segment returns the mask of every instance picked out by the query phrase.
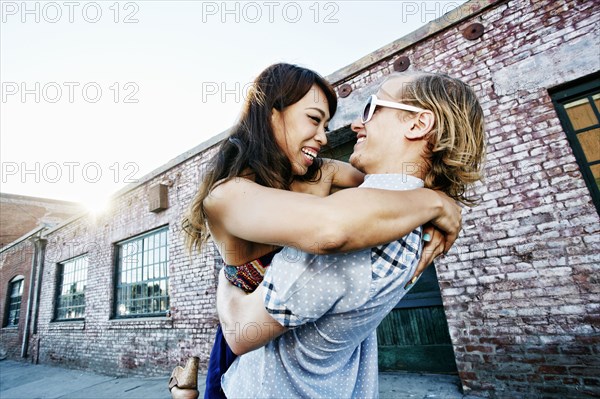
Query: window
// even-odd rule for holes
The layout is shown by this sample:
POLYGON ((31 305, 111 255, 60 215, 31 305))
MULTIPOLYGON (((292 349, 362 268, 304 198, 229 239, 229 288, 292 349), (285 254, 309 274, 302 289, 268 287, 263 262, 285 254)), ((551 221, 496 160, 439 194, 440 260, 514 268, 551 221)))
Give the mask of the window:
POLYGON ((168 263, 167 228, 165 227, 128 240, 117 244, 117 255, 115 305, 114 312, 117 318, 143 316, 157 316, 164 315, 169 307, 168 284, 168 263))
POLYGON ((23 289, 23 277, 19 276, 14 278, 9 284, 9 288, 8 292, 9 294, 8 307, 8 312, 6 324, 7 327, 17 327, 19 322, 20 315, 21 301, 23 289))
POLYGON ((59 275, 59 282, 58 286, 55 316, 55 320, 61 320, 80 319, 85 316, 85 291, 87 282, 88 260, 88 256, 84 255, 65 262, 58 265, 59 275))
POLYGON ((600 82, 598 73, 592 79, 575 84, 568 88, 557 92, 552 95, 553 101, 560 119, 578 162, 583 176, 587 184, 594 202, 600 214, 600 82))

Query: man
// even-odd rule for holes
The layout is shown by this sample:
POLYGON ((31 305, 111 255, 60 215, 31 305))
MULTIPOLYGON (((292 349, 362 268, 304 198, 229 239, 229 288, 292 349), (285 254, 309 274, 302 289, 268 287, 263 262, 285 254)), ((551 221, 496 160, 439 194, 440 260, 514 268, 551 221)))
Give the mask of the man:
MULTIPOLYGON (((226 339, 234 352, 246 354, 237 359, 222 379, 226 397, 378 397, 376 327, 406 292, 421 257, 421 226, 400 240, 374 248, 346 254, 328 255, 311 255, 287 247, 275 256, 262 284, 253 294, 246 295, 225 282, 221 272, 217 301, 219 313, 226 339)), ((375 96, 371 97, 361 117, 351 125, 357 136, 357 142, 350 160, 353 166, 368 174, 362 187, 407 190, 425 186, 441 190, 458 201, 469 202, 465 194, 466 185, 479 180, 485 148, 482 110, 472 90, 462 82, 443 75, 421 73, 412 75, 393 75, 384 82, 375 96)))

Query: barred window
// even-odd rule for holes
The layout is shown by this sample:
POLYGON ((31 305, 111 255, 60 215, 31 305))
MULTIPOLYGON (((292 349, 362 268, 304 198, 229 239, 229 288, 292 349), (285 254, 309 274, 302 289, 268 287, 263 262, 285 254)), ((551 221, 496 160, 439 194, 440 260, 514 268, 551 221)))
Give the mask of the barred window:
POLYGON ((167 227, 165 227, 125 241, 117 244, 117 256, 115 302, 114 314, 117 318, 143 316, 155 316, 164 315, 169 308, 168 281, 168 262, 167 227))
POLYGON ((23 277, 16 277, 9 285, 9 291, 8 311, 6 325, 8 327, 14 327, 18 326, 20 315, 21 302, 23 289, 23 277))
POLYGON ((585 181, 590 191, 591 196, 598 211, 600 214, 600 83, 600 74, 596 74, 591 77, 576 83, 570 84, 568 88, 556 92, 551 96, 574 153, 585 181))
POLYGON ((61 320, 80 319, 85 317, 85 291, 87 282, 88 260, 88 256, 84 255, 59 264, 58 269, 59 274, 55 315, 55 320, 61 320))

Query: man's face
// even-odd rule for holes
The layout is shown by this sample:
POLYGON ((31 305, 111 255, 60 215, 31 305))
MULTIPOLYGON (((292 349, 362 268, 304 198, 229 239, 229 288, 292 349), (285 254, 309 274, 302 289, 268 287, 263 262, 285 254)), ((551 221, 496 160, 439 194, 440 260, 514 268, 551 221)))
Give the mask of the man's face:
MULTIPOLYGON (((365 173, 402 173, 398 169, 406 149, 404 135, 405 129, 409 128, 409 122, 405 121, 401 114, 403 111, 385 107, 377 106, 371 119, 364 125, 358 117, 352 124, 352 130, 357 133, 357 142, 354 147, 354 151, 350 158, 350 163, 355 167, 365 173)), ((397 102, 403 84, 409 83, 412 78, 408 77, 398 77, 385 81, 376 94, 379 99, 397 102)))

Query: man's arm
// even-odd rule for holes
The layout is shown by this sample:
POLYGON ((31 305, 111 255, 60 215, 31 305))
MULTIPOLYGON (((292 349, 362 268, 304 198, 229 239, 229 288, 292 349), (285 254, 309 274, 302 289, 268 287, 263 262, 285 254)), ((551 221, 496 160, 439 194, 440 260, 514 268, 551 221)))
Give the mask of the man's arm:
POLYGON ((246 294, 240 289, 229 283, 225 277, 223 269, 219 274, 219 284, 217 292, 217 308, 224 337, 232 351, 237 355, 241 355, 263 346, 271 340, 284 333, 288 330, 272 318, 265 308, 263 300, 264 286, 259 286, 252 294, 246 294))
POLYGON ((348 163, 337 160, 323 158, 324 162, 322 168, 322 178, 329 182, 330 182, 332 193, 340 189, 345 188, 356 187, 363 183, 365 175, 348 163))
POLYGON ((320 254, 347 252, 370 247, 393 241, 407 234, 417 227, 429 221, 447 234, 446 251, 452 245, 460 229, 461 219, 460 208, 450 198, 432 190, 422 189, 399 191, 359 188, 351 188, 339 191, 327 197, 322 197, 263 187, 247 179, 236 178, 217 186, 203 202, 211 223, 235 236, 248 241, 268 244, 293 246, 309 253, 320 254))

